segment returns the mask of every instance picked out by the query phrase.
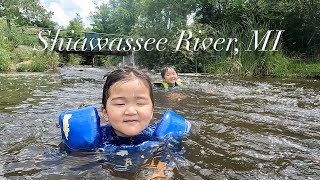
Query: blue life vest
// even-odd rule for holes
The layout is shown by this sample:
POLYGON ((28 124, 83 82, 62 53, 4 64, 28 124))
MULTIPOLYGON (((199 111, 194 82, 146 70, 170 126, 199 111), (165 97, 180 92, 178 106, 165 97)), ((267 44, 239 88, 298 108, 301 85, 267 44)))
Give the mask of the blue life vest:
POLYGON ((71 151, 82 150, 95 150, 99 148, 104 151, 135 150, 144 150, 150 147, 158 146, 161 141, 167 138, 181 139, 184 135, 190 131, 191 123, 179 115, 169 110, 165 111, 161 119, 157 124, 156 127, 150 125, 138 135, 133 137, 120 137, 116 135, 111 125, 101 126, 100 128, 100 120, 96 107, 88 107, 85 108, 62 112, 59 118, 59 124, 61 129, 62 141, 71 151))

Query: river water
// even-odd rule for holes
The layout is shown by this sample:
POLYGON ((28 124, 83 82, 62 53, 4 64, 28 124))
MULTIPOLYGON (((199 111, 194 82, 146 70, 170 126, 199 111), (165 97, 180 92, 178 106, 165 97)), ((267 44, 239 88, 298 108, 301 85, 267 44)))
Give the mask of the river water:
MULTIPOLYGON (((187 85, 187 89, 167 92, 155 91, 155 104, 154 123, 161 117, 164 110, 171 109, 192 122, 192 131, 183 141, 185 159, 174 171, 173 179, 320 179, 320 81, 313 80, 283 79, 240 79, 203 75, 181 74, 180 78, 187 85)), ((80 67, 66 67, 59 70, 59 73, 24 73, 0 74, 0 133, 1 137, 0 154, 0 179, 130 179, 134 177, 120 172, 116 172, 104 164, 94 152, 77 155, 69 155, 57 153, 58 146, 61 141, 61 133, 58 124, 58 116, 63 111, 88 106, 100 107, 102 89, 104 81, 103 76, 112 69, 80 67)), ((152 75, 155 80, 161 75, 152 75)))

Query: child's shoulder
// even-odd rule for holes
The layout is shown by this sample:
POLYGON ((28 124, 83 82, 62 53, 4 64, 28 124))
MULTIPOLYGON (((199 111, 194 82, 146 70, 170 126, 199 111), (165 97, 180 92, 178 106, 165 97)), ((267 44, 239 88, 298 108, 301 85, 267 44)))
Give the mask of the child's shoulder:
POLYGON ((178 81, 176 82, 176 86, 183 87, 184 87, 184 84, 182 82, 178 81))

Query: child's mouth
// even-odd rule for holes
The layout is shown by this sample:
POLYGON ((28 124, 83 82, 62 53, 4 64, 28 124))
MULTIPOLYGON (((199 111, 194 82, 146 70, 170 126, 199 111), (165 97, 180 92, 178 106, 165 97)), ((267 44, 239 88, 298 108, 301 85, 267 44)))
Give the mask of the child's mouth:
POLYGON ((124 122, 130 123, 131 122, 137 122, 139 120, 124 120, 124 122))

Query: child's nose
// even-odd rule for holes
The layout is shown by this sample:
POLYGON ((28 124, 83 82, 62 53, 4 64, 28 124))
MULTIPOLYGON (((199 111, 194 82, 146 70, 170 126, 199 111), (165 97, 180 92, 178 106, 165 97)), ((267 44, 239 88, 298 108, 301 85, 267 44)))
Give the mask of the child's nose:
POLYGON ((129 105, 125 112, 126 115, 130 115, 138 113, 137 112, 135 107, 131 105, 130 107, 129 105))

